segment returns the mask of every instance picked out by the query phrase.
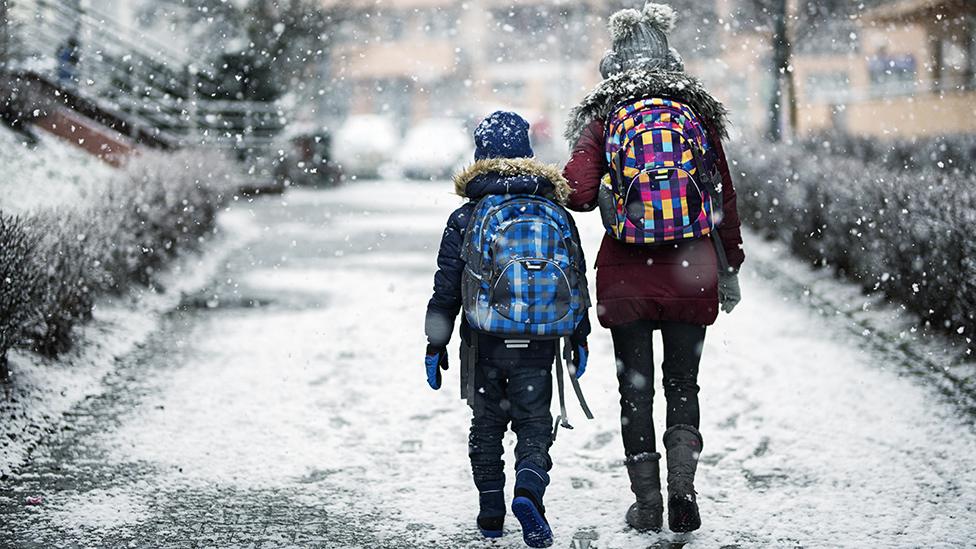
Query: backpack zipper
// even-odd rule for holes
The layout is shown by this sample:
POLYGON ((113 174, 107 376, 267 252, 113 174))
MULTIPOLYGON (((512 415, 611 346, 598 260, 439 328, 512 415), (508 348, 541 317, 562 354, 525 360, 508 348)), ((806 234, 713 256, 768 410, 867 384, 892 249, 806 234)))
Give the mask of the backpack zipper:
MULTIPOLYGON (((527 261, 540 262, 546 263, 552 265, 560 274, 568 289, 572 292, 572 286, 565 272, 559 264, 551 260, 539 258, 521 258, 509 261, 500 272, 498 277, 493 284, 488 296, 488 303, 492 305, 495 291, 502 278, 501 276, 515 264, 527 261)), ((567 312, 563 316, 558 319, 548 323, 545 325, 558 323, 568 316, 574 310, 569 306, 567 312)), ((490 306, 491 310, 495 308, 490 306)))
MULTIPOLYGON (((661 168, 655 168, 651 170, 646 170, 642 171, 632 179, 628 187, 627 192, 623 197, 624 201, 624 214, 626 220, 626 210, 629 197, 635 186, 635 181, 639 178, 641 174, 650 174, 657 171, 661 171, 676 172, 681 171, 687 174, 695 190, 701 198, 702 206, 701 211, 704 212, 705 195, 698 184, 694 177, 683 168, 675 167, 665 167, 661 168)), ((697 218, 686 225, 680 225, 679 228, 685 228, 691 226, 697 219, 697 218)), ((698 217, 702 216, 700 212, 698 217)))

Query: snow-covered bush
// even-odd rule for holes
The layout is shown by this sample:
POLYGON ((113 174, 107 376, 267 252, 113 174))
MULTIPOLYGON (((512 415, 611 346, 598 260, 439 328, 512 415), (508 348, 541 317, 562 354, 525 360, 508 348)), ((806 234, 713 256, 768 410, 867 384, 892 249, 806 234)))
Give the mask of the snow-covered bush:
POLYGON ((34 256, 36 267, 40 272, 39 285, 43 290, 36 304, 38 316, 30 332, 33 349, 48 356, 55 356, 70 349, 72 327, 90 318, 94 300, 94 289, 91 282, 97 275, 99 264, 93 248, 85 243, 87 236, 84 220, 78 212, 70 210, 41 213, 32 219, 32 230, 38 234, 38 246, 34 256))
POLYGON ((37 244, 33 232, 27 229, 24 218, 9 216, 0 211, 0 378, 5 377, 5 353, 22 339, 24 328, 36 313, 35 306, 39 297, 39 288, 38 283, 40 276, 33 260, 37 244))
POLYGON ((850 155, 841 155, 798 145, 774 145, 757 142, 734 151, 736 181, 740 198, 739 205, 744 221, 763 234, 786 242, 794 253, 816 265, 829 267, 873 291, 877 290, 908 307, 926 321, 941 328, 971 335, 976 329, 976 242, 969 233, 976 220, 976 173, 951 172, 937 167, 918 166, 914 169, 890 169, 881 162, 867 162, 850 155))
POLYGON ((926 137, 901 138, 892 140, 880 140, 876 138, 829 133, 817 135, 804 139, 801 144, 808 150, 817 154, 827 152, 850 157, 872 163, 879 163, 892 170, 908 170, 937 169, 950 173, 976 174, 976 135, 953 135, 926 137))
POLYGON ((185 151, 172 154, 150 153, 133 159, 125 169, 124 174, 109 186, 96 216, 101 221, 99 231, 115 234, 115 239, 102 237, 99 241, 109 247, 104 253, 106 275, 102 289, 117 289, 118 281, 134 280, 144 284, 151 280, 153 272, 183 249, 193 249, 204 234, 212 229, 219 208, 240 183, 240 171, 231 161, 220 155, 195 151, 185 151))
POLYGON ((0 216, 0 313, 0 355, 26 337, 35 351, 55 356, 71 348, 73 327, 90 318, 95 299, 101 293, 124 291, 131 284, 150 284, 154 273, 180 252, 196 248, 205 234, 213 230, 218 210, 240 183, 240 171, 233 162, 213 153, 188 151, 171 154, 148 153, 134 159, 114 180, 106 182, 104 191, 91 209, 46 211, 22 219, 0 216))

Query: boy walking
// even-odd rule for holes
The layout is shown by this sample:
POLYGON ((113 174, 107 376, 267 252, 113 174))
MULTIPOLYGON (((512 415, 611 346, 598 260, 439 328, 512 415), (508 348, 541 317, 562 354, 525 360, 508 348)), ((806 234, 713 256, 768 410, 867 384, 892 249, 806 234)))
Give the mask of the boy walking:
POLYGON ((475 163, 455 177, 456 192, 469 200, 451 215, 440 244, 433 296, 428 305, 425 326, 428 342, 425 364, 430 387, 440 389, 442 369, 448 369, 447 349, 458 313, 464 309, 461 325, 462 392, 473 412, 469 441, 469 455, 480 504, 477 524, 484 537, 501 537, 506 510, 503 436, 510 422, 517 437, 513 513, 521 524, 525 542, 533 548, 552 545, 552 533, 545 516, 543 501, 552 463, 548 452, 553 439, 551 412, 552 364, 558 358, 560 337, 566 337, 571 351, 570 372, 578 378, 585 370, 589 324, 587 316, 589 302, 585 274, 585 262, 574 222, 562 206, 571 191, 558 169, 534 161, 528 135, 529 124, 515 113, 497 112, 483 121, 475 132, 475 163))

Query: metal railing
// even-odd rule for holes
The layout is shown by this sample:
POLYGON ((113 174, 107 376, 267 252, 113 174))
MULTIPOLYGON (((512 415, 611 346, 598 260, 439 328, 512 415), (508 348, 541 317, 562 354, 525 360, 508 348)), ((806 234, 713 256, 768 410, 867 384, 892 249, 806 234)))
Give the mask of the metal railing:
POLYGON ((134 126, 143 126, 179 145, 201 144, 226 148, 245 149, 267 147, 285 125, 285 113, 277 104, 268 102, 215 100, 207 98, 201 90, 217 89, 217 76, 206 66, 196 66, 187 59, 90 7, 82 7, 79 1, 53 0, 7 0, 8 70, 34 73, 121 116, 134 126))

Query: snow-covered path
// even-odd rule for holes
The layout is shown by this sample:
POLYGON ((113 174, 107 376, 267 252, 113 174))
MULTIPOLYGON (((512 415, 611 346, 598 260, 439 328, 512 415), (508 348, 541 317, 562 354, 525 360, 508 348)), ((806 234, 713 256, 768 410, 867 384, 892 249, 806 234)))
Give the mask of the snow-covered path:
MULTIPOLYGON (((122 363, 103 394, 72 411, 72 426, 37 450, 32 464, 0 488, 0 547, 152 547, 523 547, 514 519, 504 540, 488 545, 473 533, 476 498, 465 457, 469 411, 458 398, 456 347, 443 391, 433 392, 426 385, 422 365, 424 312, 442 225, 459 200, 449 194, 450 184, 358 183, 337 191, 299 191, 236 208, 248 211, 262 235, 234 257, 204 294, 187 297, 184 308, 169 315, 161 331, 122 363), (43 496, 43 505, 25 506, 26 496, 43 496)), ((692 535, 639 535, 626 530, 621 517, 630 501, 618 429, 618 406, 609 333, 598 329, 591 340, 591 365, 582 381, 597 420, 586 423, 577 407, 569 411, 577 430, 562 432, 552 452, 555 464, 546 503, 559 547, 623 548, 680 547, 975 547, 976 539, 976 435, 972 419, 895 364, 882 363, 835 321, 818 316, 747 266, 743 275, 744 303, 710 330, 702 365, 702 427, 705 443, 698 485, 705 526, 692 535)), ((592 259, 601 234, 596 214, 577 217, 592 259)))

